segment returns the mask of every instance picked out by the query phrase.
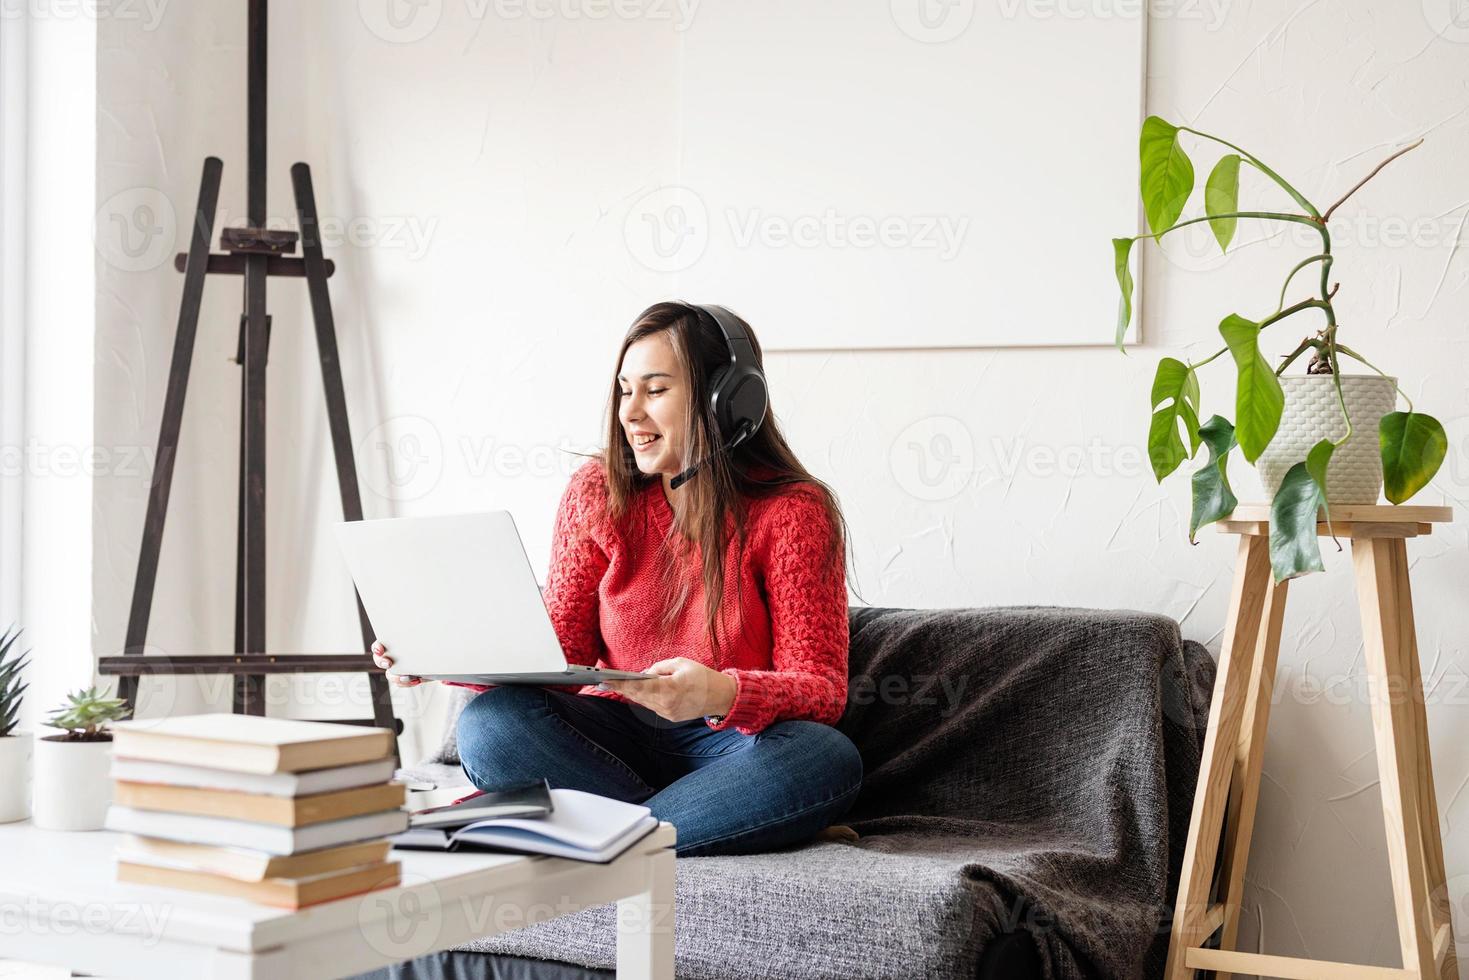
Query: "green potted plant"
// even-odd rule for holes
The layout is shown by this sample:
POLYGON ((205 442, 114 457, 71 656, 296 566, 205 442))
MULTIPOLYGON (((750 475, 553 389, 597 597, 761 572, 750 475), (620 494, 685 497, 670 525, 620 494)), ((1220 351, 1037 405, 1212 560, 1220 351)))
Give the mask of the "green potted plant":
POLYGON ((21 632, 12 625, 0 634, 0 824, 24 819, 29 811, 30 765, 32 746, 31 735, 17 731, 18 713, 27 684, 22 682, 21 674, 28 662, 26 655, 15 646, 21 632))
POLYGON ((32 818, 35 825, 44 829, 74 831, 101 829, 111 800, 110 755, 112 736, 105 726, 126 716, 131 712, 123 699, 111 697, 94 686, 68 695, 68 703, 53 712, 46 725, 63 730, 62 734, 43 737, 36 741, 32 818))
POLYGON ((1209 461, 1192 475, 1191 542, 1201 527, 1230 516, 1237 503, 1226 472, 1229 454, 1237 446, 1247 462, 1258 466, 1271 503, 1271 562, 1276 581, 1323 569, 1316 530, 1319 513, 1330 519, 1329 504, 1376 504, 1385 480, 1387 499, 1395 505, 1406 501, 1433 479, 1447 452, 1447 436, 1434 417, 1418 412, 1393 379, 1339 338, 1330 222, 1336 209, 1391 162, 1421 144, 1421 140, 1392 153, 1327 209, 1319 209, 1279 174, 1250 153, 1218 137, 1150 115, 1140 134, 1140 192, 1150 234, 1113 239, 1113 267, 1121 291, 1115 341, 1121 349, 1132 317, 1133 280, 1129 258, 1135 241, 1154 240, 1191 225, 1207 223, 1222 252, 1227 252, 1240 219, 1303 224, 1320 236, 1319 250, 1301 259, 1287 272, 1272 311, 1247 317, 1233 311, 1220 320, 1221 349, 1195 362, 1163 357, 1152 384, 1148 454, 1155 476, 1160 482, 1205 446, 1209 461), (1199 370, 1228 353, 1237 374, 1233 421, 1217 413, 1201 424, 1199 370), (1322 320, 1274 367, 1261 352, 1261 335, 1283 321, 1316 311, 1322 320), (1203 186, 1203 216, 1179 220, 1195 186, 1195 171, 1184 145, 1184 134, 1225 148, 1203 186), (1239 210, 1238 197, 1241 172, 1262 174, 1293 202, 1280 210, 1239 210), (1305 272, 1311 284, 1298 299, 1289 292, 1298 274, 1305 272), (1312 353, 1303 374, 1284 375, 1307 351, 1312 353), (1371 373, 1343 374, 1343 358, 1359 363, 1371 373), (1393 410, 1401 393, 1407 410, 1393 410))

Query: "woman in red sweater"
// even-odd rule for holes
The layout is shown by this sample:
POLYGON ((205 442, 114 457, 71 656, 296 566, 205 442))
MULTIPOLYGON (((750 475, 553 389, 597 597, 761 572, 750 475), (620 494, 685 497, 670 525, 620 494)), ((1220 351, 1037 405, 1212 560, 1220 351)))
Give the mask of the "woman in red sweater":
MULTIPOLYGON (((580 688, 487 687, 463 709, 456 732, 463 770, 478 788, 492 791, 543 777, 552 784, 644 804, 678 828, 678 855, 746 854, 806 841, 846 813, 861 787, 862 763, 852 742, 833 727, 844 711, 847 689, 848 620, 844 554, 845 524, 833 493, 799 463, 768 410, 724 452, 734 433, 724 431, 710 390, 744 331, 751 350, 743 355, 763 390, 759 346, 748 326, 733 315, 683 303, 659 303, 640 314, 623 341, 610 397, 607 451, 576 470, 558 508, 544 601, 569 662, 657 674, 656 679, 612 681, 580 688), (675 478, 697 465, 694 475, 679 486, 675 478)), ((386 669, 392 660, 379 644, 374 657, 386 669)))

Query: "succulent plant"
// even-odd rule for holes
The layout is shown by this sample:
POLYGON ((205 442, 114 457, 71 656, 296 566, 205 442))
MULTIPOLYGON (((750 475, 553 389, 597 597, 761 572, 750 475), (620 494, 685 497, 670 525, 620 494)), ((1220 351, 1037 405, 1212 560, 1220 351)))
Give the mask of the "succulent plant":
POLYGON ((24 654, 15 650, 15 644, 21 631, 12 624, 0 636, 0 737, 9 736, 18 723, 17 716, 23 695, 28 685, 20 680, 21 671, 28 665, 27 650, 24 654))
POLYGON ((108 723, 127 717, 131 710, 123 699, 110 697, 110 692, 100 692, 97 685, 68 695, 68 705, 55 710, 45 724, 50 727, 65 729, 69 740, 84 741, 99 741, 110 737, 103 727, 108 723))

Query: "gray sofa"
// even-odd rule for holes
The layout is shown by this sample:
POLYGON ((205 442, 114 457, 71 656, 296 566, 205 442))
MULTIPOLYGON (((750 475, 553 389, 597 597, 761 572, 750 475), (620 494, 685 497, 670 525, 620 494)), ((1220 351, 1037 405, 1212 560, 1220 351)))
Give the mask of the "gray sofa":
MULTIPOLYGON (((847 980, 855 978, 1159 977, 1206 719, 1214 664, 1200 645, 1182 641, 1172 620, 1140 613, 1050 608, 919 610, 851 608, 850 701, 839 726, 862 750, 864 789, 846 821, 861 834, 855 843, 821 842, 761 855, 678 859, 676 971, 684 980, 847 980)), ((495 977, 580 978, 610 976, 614 958, 613 906, 602 906, 377 974, 399 978, 495 977)), ((409 774, 446 785, 462 782, 451 723, 440 751, 409 774)))

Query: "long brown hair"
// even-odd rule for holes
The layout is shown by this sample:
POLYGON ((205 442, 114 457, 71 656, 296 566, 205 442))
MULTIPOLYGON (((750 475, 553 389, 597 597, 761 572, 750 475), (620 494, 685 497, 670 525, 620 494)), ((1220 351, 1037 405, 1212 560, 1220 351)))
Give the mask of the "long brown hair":
MULTIPOLYGON (((619 350, 608 397, 607 447, 600 455, 606 471, 609 516, 616 522, 625 519, 637 494, 662 475, 646 476, 639 470, 619 418, 620 386, 615 377, 630 346, 665 331, 689 382, 684 468, 707 459, 696 475, 675 491, 681 497, 676 519, 665 540, 677 560, 664 563, 664 628, 670 628, 691 597, 694 582, 681 573, 696 548, 701 556, 706 629, 717 666, 720 649, 717 626, 724 589, 725 555, 734 543, 743 564, 749 501, 775 495, 796 484, 816 489, 833 529, 823 561, 844 564, 849 530, 834 492, 801 464, 784 437, 772 405, 758 431, 729 454, 716 452, 723 445, 709 398, 712 375, 730 360, 730 347, 715 323, 682 302, 660 302, 642 311, 629 328, 619 350)), ((763 370, 762 350, 753 330, 741 319, 759 367, 763 370)), ((739 609, 742 630, 745 610, 739 609)))

